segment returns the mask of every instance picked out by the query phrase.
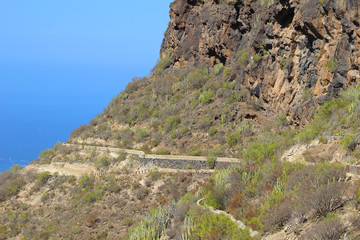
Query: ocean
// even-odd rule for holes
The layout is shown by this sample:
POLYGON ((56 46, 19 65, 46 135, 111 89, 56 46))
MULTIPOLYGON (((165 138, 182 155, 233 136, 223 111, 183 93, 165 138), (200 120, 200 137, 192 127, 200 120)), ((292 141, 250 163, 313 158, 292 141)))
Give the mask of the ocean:
POLYGON ((37 158, 42 150, 50 148, 58 141, 65 142, 69 137, 72 130, 83 124, 87 124, 91 119, 102 112, 111 99, 124 89, 127 84, 133 77, 149 75, 149 67, 128 67, 84 66, 29 66, 3 65, 0 69, 0 172, 10 169, 13 164, 27 165, 33 160, 37 158))

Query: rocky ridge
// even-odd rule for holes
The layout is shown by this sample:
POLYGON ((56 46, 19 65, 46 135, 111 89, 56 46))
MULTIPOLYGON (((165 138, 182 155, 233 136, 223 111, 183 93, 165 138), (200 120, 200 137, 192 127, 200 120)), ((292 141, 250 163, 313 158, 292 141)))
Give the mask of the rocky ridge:
POLYGON ((162 56, 167 55, 174 60, 174 66, 178 67, 189 64, 213 66, 219 62, 225 65, 234 66, 230 75, 228 81, 236 81, 239 89, 244 87, 250 89, 253 96, 258 99, 262 108, 274 113, 282 112, 287 114, 292 123, 298 125, 306 124, 313 114, 319 103, 337 95, 340 89, 357 81, 360 77, 359 73, 360 59, 360 28, 359 17, 360 3, 355 0, 308 0, 304 1, 294 0, 264 0, 260 1, 230 0, 226 1, 176 0, 170 6, 170 14, 171 20, 163 41, 161 50, 162 56), (235 64, 237 58, 241 58, 242 64, 235 64))

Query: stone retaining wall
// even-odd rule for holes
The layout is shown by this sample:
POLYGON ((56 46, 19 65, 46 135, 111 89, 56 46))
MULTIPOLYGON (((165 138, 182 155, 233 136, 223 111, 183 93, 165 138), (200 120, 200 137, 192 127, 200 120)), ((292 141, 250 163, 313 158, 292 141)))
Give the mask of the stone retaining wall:
MULTIPOLYGON (((160 168, 177 169, 185 170, 186 169, 195 169, 193 170, 209 169, 206 160, 198 160, 180 159, 172 160, 174 159, 155 158, 150 158, 144 157, 146 158, 139 158, 140 162, 145 165, 148 164, 152 164, 160 168)), ((215 165, 215 169, 224 169, 236 163, 233 161, 225 162, 227 161, 216 161, 215 165)))

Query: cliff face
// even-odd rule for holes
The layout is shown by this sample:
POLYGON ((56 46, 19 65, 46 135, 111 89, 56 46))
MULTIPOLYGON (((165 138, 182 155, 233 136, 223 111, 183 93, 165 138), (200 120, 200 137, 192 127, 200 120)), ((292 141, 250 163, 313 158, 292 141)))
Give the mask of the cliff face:
POLYGON ((228 81, 235 81, 240 85, 249 89, 253 97, 257 99, 261 108, 273 113, 285 113, 291 122, 298 125, 307 123, 319 103, 337 95, 340 89, 359 80, 360 52, 360 29, 359 12, 360 4, 358 0, 266 0, 256 1, 234 0, 203 1, 195 0, 175 0, 170 6, 170 15, 171 19, 162 44, 161 55, 167 55, 173 59, 175 67, 189 64, 214 66, 218 62, 232 68, 228 81))

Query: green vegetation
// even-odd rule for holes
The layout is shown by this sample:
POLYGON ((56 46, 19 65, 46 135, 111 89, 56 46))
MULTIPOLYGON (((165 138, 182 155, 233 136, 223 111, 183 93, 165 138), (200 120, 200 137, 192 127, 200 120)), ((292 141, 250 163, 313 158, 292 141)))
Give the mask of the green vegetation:
POLYGON ((292 58, 290 57, 286 58, 283 58, 280 62, 281 69, 284 70, 288 68, 292 62, 292 58))
POLYGON ((268 6, 266 7, 269 7, 274 4, 274 1, 272 0, 261 0, 261 6, 266 5, 268 6))
POLYGON ((333 72, 331 73, 335 72, 336 68, 337 70, 338 62, 335 60, 330 60, 326 62, 326 65, 330 72, 333 72))
POLYGON ((237 224, 230 220, 230 218, 222 214, 214 214, 208 211, 202 211, 198 209, 194 209, 188 213, 187 222, 192 222, 193 224, 190 234, 189 239, 225 239, 229 240, 234 239, 253 239, 247 230, 241 230, 237 225, 237 224))
POLYGON ((158 61, 156 65, 152 70, 152 74, 153 73, 157 75, 159 75, 163 73, 166 68, 170 67, 173 62, 173 61, 174 60, 169 57, 166 56, 164 57, 159 60, 158 61))
POLYGON ((245 65, 248 59, 249 53, 248 51, 244 51, 241 55, 240 59, 241 65, 245 65))
POLYGON ((219 63, 215 65, 214 68, 215 75, 219 75, 224 68, 224 65, 221 63, 219 63))
POLYGON ((241 142, 242 134, 239 132, 234 132, 230 134, 226 139, 227 144, 231 147, 234 147, 241 142))
POLYGON ((202 93, 201 94, 199 97, 199 101, 204 104, 209 103, 212 101, 213 101, 214 93, 213 91, 209 90, 210 91, 206 91, 202 93))
POLYGON ((286 114, 280 114, 282 115, 278 115, 276 118, 276 122, 278 126, 287 126, 288 124, 288 123, 287 119, 286 114))
POLYGON ((172 130, 176 129, 179 124, 181 123, 180 117, 178 116, 170 116, 166 119, 164 128, 166 132, 170 132, 172 130))
POLYGON ((166 234, 164 232, 168 225, 171 217, 171 212, 175 205, 171 204, 163 208, 156 209, 147 215, 146 218, 129 231, 129 235, 128 240, 148 240, 159 239, 166 234))
POLYGON ((209 168, 210 169, 214 169, 216 164, 216 157, 214 152, 212 151, 210 151, 207 156, 206 159, 207 165, 209 168))
POLYGON ((170 150, 166 149, 161 149, 163 150, 159 150, 155 153, 158 155, 170 155, 171 154, 170 150))
POLYGON ((109 166, 111 164, 111 160, 107 157, 106 156, 102 157, 96 160, 95 165, 97 169, 105 168, 109 166))
POLYGON ((321 106, 316 116, 312 120, 305 128, 301 130, 297 137, 301 142, 307 142, 321 136, 332 135, 345 135, 345 139, 342 140, 341 144, 343 148, 351 147, 351 142, 355 140, 355 135, 354 137, 353 132, 360 127, 360 122, 357 117, 359 113, 355 112, 359 104, 360 96, 360 86, 354 86, 345 91, 340 93, 340 97, 326 102, 321 106))
POLYGON ((41 173, 37 176, 37 182, 41 184, 42 185, 46 184, 48 180, 49 180, 51 176, 50 172, 46 171, 41 173))

